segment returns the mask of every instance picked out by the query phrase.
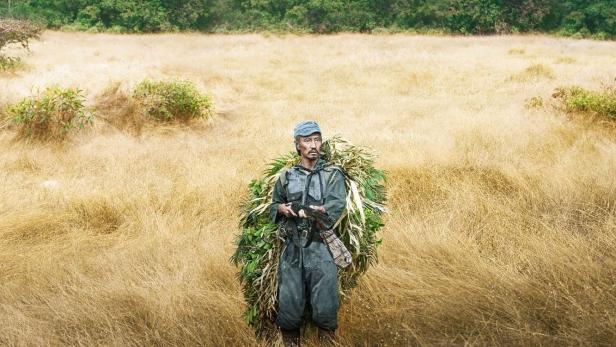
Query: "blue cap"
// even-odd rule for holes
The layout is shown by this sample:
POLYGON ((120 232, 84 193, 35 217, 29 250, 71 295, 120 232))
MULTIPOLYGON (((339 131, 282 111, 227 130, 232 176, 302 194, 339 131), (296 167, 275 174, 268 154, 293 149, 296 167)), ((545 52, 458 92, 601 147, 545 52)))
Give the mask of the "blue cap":
POLYGON ((308 136, 314 133, 321 133, 321 131, 318 124, 314 121, 308 120, 310 121, 305 121, 298 123, 294 129, 294 137, 300 136, 305 137, 303 136, 308 136))

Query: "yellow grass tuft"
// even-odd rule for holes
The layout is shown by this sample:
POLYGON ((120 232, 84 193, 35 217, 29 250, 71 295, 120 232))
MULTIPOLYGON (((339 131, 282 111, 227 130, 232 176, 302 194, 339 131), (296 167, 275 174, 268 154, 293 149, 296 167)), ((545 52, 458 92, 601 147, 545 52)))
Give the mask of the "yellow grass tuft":
POLYGON ((554 79, 555 75, 552 69, 546 65, 540 64, 532 64, 519 73, 510 76, 510 79, 518 82, 535 81, 541 79, 554 79))
POLYGON ((557 58, 553 61, 557 64, 572 64, 577 62, 577 60, 575 58, 567 56, 558 56, 560 57, 555 57, 557 58))
POLYGON ((539 108, 545 105, 542 97, 538 96, 535 96, 530 98, 525 101, 525 107, 530 108, 539 108))
POLYGON ((95 97, 95 110, 98 117, 111 126, 137 135, 141 133, 142 128, 146 124, 147 120, 143 113, 138 112, 138 108, 129 91, 125 91, 121 82, 116 82, 109 85, 100 93, 95 97))
POLYGON ((512 48, 507 51, 507 53, 510 55, 524 55, 526 52, 527 51, 523 48, 512 48))

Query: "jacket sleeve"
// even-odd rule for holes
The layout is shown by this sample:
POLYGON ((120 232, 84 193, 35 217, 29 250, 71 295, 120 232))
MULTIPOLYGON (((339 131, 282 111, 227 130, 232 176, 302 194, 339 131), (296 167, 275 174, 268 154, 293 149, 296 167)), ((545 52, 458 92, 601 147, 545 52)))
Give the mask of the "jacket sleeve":
POLYGON ((286 195, 282 186, 280 177, 279 176, 274 187, 272 197, 272 202, 269 208, 270 214, 272 220, 275 224, 279 223, 282 217, 278 212, 278 206, 282 203, 287 203, 286 195))
POLYGON ((323 206, 330 217, 332 221, 329 225, 325 225, 326 229, 331 229, 343 213, 346 207, 346 194, 345 181, 342 172, 337 169, 332 174, 331 183, 328 184, 323 206))

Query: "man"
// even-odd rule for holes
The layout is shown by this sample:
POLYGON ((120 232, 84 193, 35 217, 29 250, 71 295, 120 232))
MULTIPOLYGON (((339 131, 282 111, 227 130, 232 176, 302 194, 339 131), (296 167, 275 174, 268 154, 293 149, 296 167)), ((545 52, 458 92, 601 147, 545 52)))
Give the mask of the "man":
POLYGON ((346 192, 343 172, 337 167, 330 165, 321 158, 321 130, 315 121, 305 121, 298 124, 294 130, 295 145, 301 159, 299 164, 281 174, 274 188, 270 212, 274 221, 284 233, 286 238, 279 262, 278 305, 277 323, 281 330, 286 346, 299 346, 300 328, 306 303, 312 308, 312 319, 319 329, 319 338, 325 341, 333 342, 337 325, 337 311, 339 304, 337 285, 337 268, 327 247, 319 236, 319 228, 325 230, 331 229, 344 211, 346 204, 346 192), (316 222, 308 218, 304 210, 294 211, 290 206, 294 201, 329 215, 328 221, 317 226, 316 222))

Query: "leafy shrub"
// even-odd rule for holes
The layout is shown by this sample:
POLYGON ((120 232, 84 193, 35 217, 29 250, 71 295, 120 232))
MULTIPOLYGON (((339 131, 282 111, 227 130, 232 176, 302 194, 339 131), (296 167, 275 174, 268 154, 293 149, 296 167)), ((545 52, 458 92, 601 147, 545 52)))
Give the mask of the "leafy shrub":
POLYGON ((93 115, 85 109, 84 103, 85 99, 81 90, 74 88, 47 87, 43 92, 31 97, 28 97, 17 103, 8 107, 7 112, 13 123, 17 125, 19 133, 24 136, 37 139, 54 140, 63 140, 72 129, 81 129, 93 122, 93 115))
POLYGON ((599 91, 590 91, 576 86, 571 87, 563 87, 557 88, 555 92, 552 96, 560 101, 566 110, 571 112, 572 111, 594 114, 616 120, 616 86, 606 87, 599 91))
POLYGON ((490 1, 474 0, 469 1, 455 1, 451 3, 450 15, 447 17, 446 24, 447 28, 455 32, 466 33, 475 33, 482 34, 506 31, 502 28, 506 26, 502 18, 501 10, 498 4, 490 1))
POLYGON ((39 37, 42 31, 42 26, 32 22, 28 21, 9 19, 0 19, 0 71, 6 70, 14 67, 18 65, 20 61, 20 58, 2 55, 2 49, 10 44, 18 44, 27 50, 29 46, 29 40, 34 39, 39 37))
POLYGON ((591 34, 597 34, 598 37, 616 37, 616 8, 613 1, 579 1, 575 2, 567 2, 563 16, 561 27, 564 34, 578 34, 583 37, 594 36, 591 34))
POLYGON ((200 93, 193 84, 187 81, 156 81, 144 80, 134 89, 133 96, 136 101, 139 108, 147 115, 161 121, 179 120, 186 121, 197 118, 207 118, 211 116, 213 112, 213 105, 209 97, 200 93))

